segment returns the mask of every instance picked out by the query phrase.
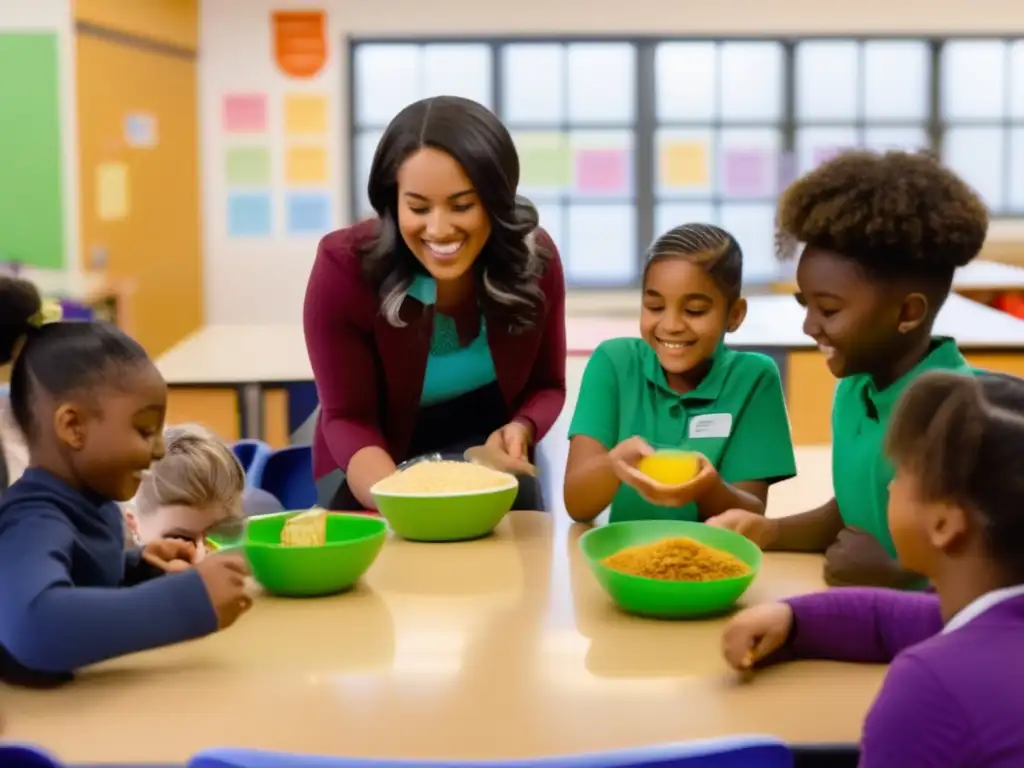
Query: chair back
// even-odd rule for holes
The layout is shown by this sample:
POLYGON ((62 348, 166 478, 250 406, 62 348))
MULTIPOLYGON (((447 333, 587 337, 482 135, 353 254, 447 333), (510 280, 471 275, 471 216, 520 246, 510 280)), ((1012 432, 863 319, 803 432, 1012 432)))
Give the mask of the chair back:
POLYGON ((246 487, 257 487, 264 466, 272 451, 270 446, 262 440, 252 439, 244 439, 236 442, 232 445, 233 452, 240 463, 246 475, 246 487))
POLYGON ((315 505, 317 500, 316 488, 313 479, 311 446, 293 446, 272 451, 265 463, 255 487, 272 494, 281 504, 285 510, 298 510, 307 509, 315 505))
POLYGON ((370 759, 353 757, 324 757, 228 748, 207 750, 199 753, 189 762, 188 768, 793 768, 793 758, 789 746, 773 737, 745 736, 665 745, 602 753, 514 760, 476 761, 399 760, 370 759))

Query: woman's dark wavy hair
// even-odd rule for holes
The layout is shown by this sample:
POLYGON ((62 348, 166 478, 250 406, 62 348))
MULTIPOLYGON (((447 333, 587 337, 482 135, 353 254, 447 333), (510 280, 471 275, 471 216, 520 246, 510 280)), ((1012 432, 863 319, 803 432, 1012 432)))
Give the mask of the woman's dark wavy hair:
POLYGON ((1024 380, 1010 375, 986 372, 978 375, 938 371, 923 373, 908 388, 899 401, 886 438, 885 452, 895 466, 910 472, 924 501, 952 503, 973 513, 982 524, 989 553, 1012 575, 1024 578, 1024 474, 1021 470, 1021 458, 1024 453, 1024 380))
POLYGON ((534 233, 538 225, 538 212, 528 200, 516 194, 520 173, 518 154, 508 130, 492 112, 474 101, 454 96, 437 96, 413 103, 402 110, 387 127, 375 151, 369 175, 368 198, 380 221, 376 235, 361 252, 364 271, 381 298, 382 313, 393 326, 405 325, 399 314, 412 279, 422 268, 405 243, 398 229, 397 173, 403 162, 415 151, 430 146, 451 155, 465 170, 491 221, 492 231, 473 268, 479 285, 481 309, 486 317, 506 322, 511 329, 520 330, 534 324, 545 300, 537 279, 543 273, 548 255, 538 246, 534 233))
POLYGON ((60 399, 102 383, 117 382, 124 371, 133 366, 149 362, 149 357, 141 345, 115 326, 94 322, 57 322, 37 326, 37 319, 42 307, 41 297, 35 285, 20 278, 0 277, 0 365, 12 362, 9 398, 14 419, 24 435, 32 441, 40 427, 33 413, 33 405, 39 392, 60 399))

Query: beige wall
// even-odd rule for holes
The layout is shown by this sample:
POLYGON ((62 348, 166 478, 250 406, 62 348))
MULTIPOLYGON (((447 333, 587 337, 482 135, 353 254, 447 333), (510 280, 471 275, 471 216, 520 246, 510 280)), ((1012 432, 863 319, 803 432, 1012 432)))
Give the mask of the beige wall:
MULTIPOLYGON (((201 113, 203 122, 207 319, 213 323, 298 321, 306 278, 314 254, 316 239, 279 237, 242 244, 225 239, 222 228, 224 197, 218 141, 219 99, 225 89, 263 89, 277 96, 286 86, 270 63, 268 17, 272 9, 323 7, 329 12, 331 58, 322 75, 300 87, 324 91, 331 100, 335 134, 328 139, 336 223, 342 224, 349 208, 346 121, 348 53, 343 42, 349 36, 436 36, 602 34, 701 35, 920 34, 1024 34, 1024 3, 1019 0, 868 0, 847 3, 812 0, 631 0, 624 2, 573 0, 517 0, 513 4, 472 0, 360 0, 327 0, 318 4, 300 0, 203 0, 201 10, 201 113)), ((998 222, 992 229, 993 239, 1024 238, 1024 222, 998 222)))

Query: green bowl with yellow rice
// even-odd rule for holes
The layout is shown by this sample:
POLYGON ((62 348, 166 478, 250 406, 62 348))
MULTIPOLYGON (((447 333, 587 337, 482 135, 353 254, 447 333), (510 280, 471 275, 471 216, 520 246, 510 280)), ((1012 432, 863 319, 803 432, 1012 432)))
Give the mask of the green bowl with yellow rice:
POLYGON ((476 539, 490 534, 510 510, 518 492, 519 484, 515 476, 482 467, 471 462, 442 460, 419 462, 380 481, 370 489, 378 510, 396 534, 408 540, 426 542, 450 542, 476 539))

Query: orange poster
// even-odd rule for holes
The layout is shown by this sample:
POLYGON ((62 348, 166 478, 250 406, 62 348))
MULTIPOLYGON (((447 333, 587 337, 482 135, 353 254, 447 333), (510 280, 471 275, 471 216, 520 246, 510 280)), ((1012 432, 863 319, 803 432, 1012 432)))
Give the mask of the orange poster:
POLYGON ((327 59, 327 46, 326 15, 325 11, 277 11, 272 14, 273 41, 275 61, 280 69, 287 75, 297 78, 310 78, 322 71, 327 59))

